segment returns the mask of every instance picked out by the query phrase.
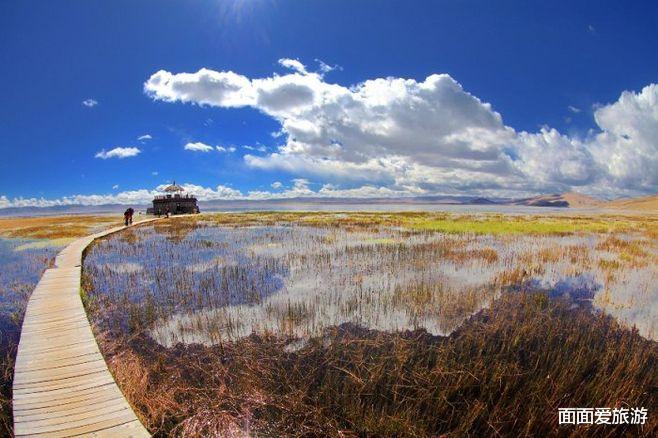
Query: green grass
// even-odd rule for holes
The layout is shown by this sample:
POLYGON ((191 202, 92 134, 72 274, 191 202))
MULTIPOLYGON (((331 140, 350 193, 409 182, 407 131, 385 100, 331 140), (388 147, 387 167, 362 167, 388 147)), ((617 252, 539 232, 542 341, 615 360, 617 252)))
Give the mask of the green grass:
MULTIPOLYGON (((648 238, 656 238, 658 222, 648 217, 611 215, 557 215, 553 216, 537 215, 509 215, 488 213, 482 214, 456 214, 441 212, 390 212, 384 213, 364 212, 273 212, 214 214, 203 215, 199 218, 217 225, 239 226, 252 225, 296 224, 310 226, 348 226, 367 229, 390 226, 400 227, 415 231, 431 231, 458 234, 481 234, 504 235, 516 234, 543 235, 566 235, 578 233, 605 233, 634 231, 643 232, 648 238)), ((178 226, 186 226, 182 223, 178 226)))
POLYGON ((509 234, 565 235, 583 232, 603 233, 626 230, 630 225, 624 222, 566 218, 554 219, 501 217, 489 217, 479 220, 472 217, 431 218, 423 218, 413 219, 408 222, 404 226, 417 231, 431 231, 460 234, 465 233, 502 235, 509 234))

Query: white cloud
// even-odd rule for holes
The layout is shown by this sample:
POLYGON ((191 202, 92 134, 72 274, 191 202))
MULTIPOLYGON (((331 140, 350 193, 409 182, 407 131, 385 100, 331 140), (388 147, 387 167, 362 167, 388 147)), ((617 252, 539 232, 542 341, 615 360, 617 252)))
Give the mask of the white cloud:
POLYGON ((277 181, 276 181, 272 183, 271 186, 274 189, 278 189, 282 187, 284 185, 281 182, 277 181))
POLYGON ((318 63, 320 72, 321 74, 325 74, 335 70, 342 70, 342 67, 338 65, 330 65, 326 63, 320 59, 316 58, 314 61, 318 63))
POLYGON ((618 100, 611 104, 599 107, 594 114, 595 120, 602 131, 589 140, 589 146, 598 165, 605 170, 607 184, 617 187, 652 192, 658 191, 658 85, 650 84, 637 93, 624 91, 618 100))
POLYGON ((224 146, 218 145, 214 147, 210 145, 200 142, 190 142, 185 145, 183 149, 196 152, 202 152, 206 153, 215 150, 221 153, 232 153, 236 151, 236 147, 232 146, 224 146))
POLYGON ((151 174, 153 176, 158 176, 159 174, 159 172, 157 171, 152 171, 151 174))
POLYGON ((120 187, 118 186, 120 185, 116 184, 112 186, 112 189, 116 190, 120 187))
MULTIPOLYGON (((299 177, 319 177, 330 183, 383 187, 397 193, 488 193, 492 195, 523 195, 541 192, 575 190, 592 193, 606 191, 608 195, 655 192, 658 188, 657 148, 658 142, 658 110, 656 85, 650 85, 639 93, 625 92, 616 103, 596 108, 594 116, 600 130, 582 138, 566 136, 547 126, 536 132, 518 131, 504 124, 502 117, 490 105, 464 90, 460 84, 447 74, 433 74, 421 81, 401 78, 376 78, 348 87, 326 82, 321 74, 308 71, 298 60, 282 59, 280 64, 294 71, 288 74, 252 79, 235 73, 202 69, 195 73, 175 74, 161 70, 150 77, 143 87, 153 100, 184 102, 228 108, 250 106, 266 114, 279 123, 281 144, 264 156, 246 154, 243 158, 249 167, 270 170, 283 170, 299 177)), ((579 108, 569 107, 571 112, 578 112, 579 108)))
POLYGON ((152 136, 149 134, 145 134, 140 136, 136 139, 138 140, 144 142, 142 141, 147 141, 152 139, 152 136))
POLYGON ((209 145, 205 144, 201 142, 188 142, 188 143, 184 145, 184 149, 189 151, 200 152, 209 152, 213 150, 213 147, 209 145))
POLYGON ((214 148, 219 152, 228 153, 232 153, 236 151, 236 147, 232 146, 227 146, 227 147, 219 145, 218 145, 214 148))
POLYGON ((121 159, 135 156, 142 152, 141 150, 135 147, 116 147, 108 151, 104 149, 96 153, 95 157, 102 159, 117 158, 121 159))
POLYGON ((298 60, 296 59, 283 58, 278 60, 279 64, 284 67, 295 71, 302 74, 306 74, 308 73, 305 66, 298 60))
POLYGON ((573 113, 580 113, 581 111, 581 109, 571 105, 569 105, 568 108, 569 111, 573 113))
POLYGON ((98 105, 99 103, 99 102, 95 100, 90 98, 91 99, 86 99, 82 101, 82 105, 90 108, 98 105))
MULTIPOLYGON (((292 187, 287 189, 274 192, 266 191, 252 191, 245 193, 224 185, 218 185, 214 188, 201 186, 189 183, 181 184, 187 193, 194 194, 201 201, 288 199, 302 197, 335 198, 393 197, 408 196, 409 192, 402 190, 393 190, 387 187, 368 185, 344 189, 330 184, 323 184, 318 191, 310 188, 311 183, 305 178, 292 179, 292 187)), ((143 189, 126 191, 110 194, 78 194, 55 199, 18 197, 11 199, 4 195, 0 195, 0 209, 12 207, 45 207, 75 205, 90 205, 94 206, 112 204, 139 205, 149 205, 155 195, 159 195, 168 184, 162 184, 153 189, 143 189)), ((276 182, 271 185, 275 190, 284 187, 280 182, 276 182)))
POLYGON ((251 86, 251 82, 247 77, 230 72, 219 72, 206 69, 202 69, 195 73, 185 73, 175 75, 166 71, 162 70, 152 75, 144 85, 144 92, 154 99, 170 102, 182 101, 203 105, 209 105, 229 107, 236 107, 247 106, 256 100, 251 86))

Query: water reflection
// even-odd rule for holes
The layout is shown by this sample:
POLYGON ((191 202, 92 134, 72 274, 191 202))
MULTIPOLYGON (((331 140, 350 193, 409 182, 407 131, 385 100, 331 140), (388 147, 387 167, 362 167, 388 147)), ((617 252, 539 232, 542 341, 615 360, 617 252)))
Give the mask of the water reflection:
POLYGON ((23 239, 8 239, 0 238, 0 354, 4 357, 5 350, 11 344, 17 342, 24 311, 29 296, 44 270, 48 265, 59 249, 54 247, 47 246, 37 247, 31 244, 35 241, 23 239))
POLYGON ((645 337, 658 339, 655 324, 658 298, 656 265, 637 261, 621 264, 612 276, 606 261, 613 253, 601 243, 607 236, 595 235, 553 236, 549 237, 450 235, 427 232, 414 233, 390 227, 367 229, 290 225, 227 227, 199 223, 178 229, 174 225, 142 227, 139 239, 111 237, 96 244, 85 259, 85 278, 91 282, 91 293, 108 328, 127 330, 146 329, 161 344, 169 347, 179 342, 211 344, 243 338, 253 333, 270 333, 291 339, 290 349, 300 348, 309 337, 321 336, 328 327, 350 323, 377 330, 400 331, 422 328, 435 335, 449 334, 470 315, 487 305, 502 291, 518 283, 606 310, 629 325, 636 325, 645 337))

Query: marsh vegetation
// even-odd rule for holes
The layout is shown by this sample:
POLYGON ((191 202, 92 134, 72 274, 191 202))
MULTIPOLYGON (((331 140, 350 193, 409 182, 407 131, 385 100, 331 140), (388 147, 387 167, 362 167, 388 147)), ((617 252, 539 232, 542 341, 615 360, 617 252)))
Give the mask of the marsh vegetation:
MULTIPOLYGON (((211 215, 165 221, 120 233, 95 243, 85 255, 83 282, 85 297, 103 351, 120 385, 152 431, 161 434, 351 435, 514 434, 527 435, 556 431, 558 406, 643 406, 658 409, 657 322, 658 318, 657 223, 653 218, 595 216, 591 217, 356 213, 260 213, 211 215)), ((658 425, 650 416, 650 424, 627 431, 650 437, 658 425)), ((577 433, 596 435, 602 429, 580 428, 577 433)), ((608 428, 605 433, 620 433, 621 428, 608 428)))

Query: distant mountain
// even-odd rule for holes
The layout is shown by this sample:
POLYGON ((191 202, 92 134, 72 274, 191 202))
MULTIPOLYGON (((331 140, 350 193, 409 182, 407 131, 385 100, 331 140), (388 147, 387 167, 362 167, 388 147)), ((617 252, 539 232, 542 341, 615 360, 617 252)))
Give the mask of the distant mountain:
POLYGON ((491 200, 487 198, 478 197, 473 199, 468 202, 468 204, 479 205, 495 205, 500 203, 491 200))
MULTIPOLYGON (((323 209, 323 205, 329 210, 333 206, 361 206, 367 210, 368 206, 401 205, 419 206, 434 205, 486 205, 571 208, 586 209, 607 209, 658 213, 658 194, 639 198, 629 198, 612 201, 606 201, 577 193, 571 193, 543 195, 520 199, 510 199, 463 196, 436 196, 381 198, 324 198, 318 197, 257 200, 231 200, 199 201, 201 212, 224 210, 228 211, 253 210, 302 209, 306 210, 323 209)), ((74 205, 49 207, 25 207, 0 209, 0 216, 33 216, 99 214, 112 214, 121 215, 126 205, 110 204, 97 206, 74 205)), ((150 205, 131 205, 137 210, 143 212, 150 205)))
POLYGON ((562 194, 562 198, 568 202, 570 207, 577 208, 598 208, 602 207, 606 203, 603 200, 574 192, 570 192, 562 194))
POLYGON ((539 207, 569 207, 569 202, 563 198, 561 194, 553 194, 551 195, 541 195, 529 198, 524 198, 508 202, 505 204, 512 205, 526 206, 539 207))
POLYGON ((521 205, 537 207, 560 207, 583 208, 599 208, 605 205, 605 201, 600 200, 589 196, 573 192, 567 192, 569 193, 559 194, 543 195, 511 201, 509 204, 514 205, 521 205))
POLYGON ((640 211, 650 213, 658 213, 658 195, 651 195, 651 196, 632 198, 625 198, 612 201, 606 203, 604 208, 619 210, 640 211))

